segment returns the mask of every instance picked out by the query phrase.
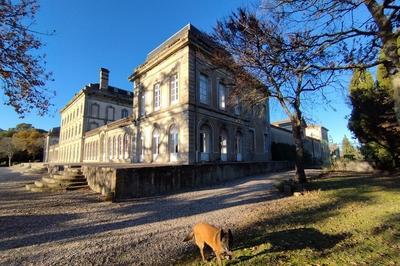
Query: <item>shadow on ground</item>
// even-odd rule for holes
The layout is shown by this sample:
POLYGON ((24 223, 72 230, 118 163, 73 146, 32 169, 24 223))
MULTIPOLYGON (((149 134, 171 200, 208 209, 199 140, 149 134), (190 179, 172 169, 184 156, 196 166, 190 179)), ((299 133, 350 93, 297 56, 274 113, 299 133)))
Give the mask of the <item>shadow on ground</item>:
MULTIPOLYGON (((171 195, 134 200, 125 202, 104 204, 93 200, 96 196, 80 192, 56 194, 46 193, 29 193, 22 188, 0 189, 0 209, 9 212, 14 208, 18 208, 24 212, 31 212, 37 208, 53 208, 53 213, 46 215, 37 214, 27 215, 16 215, 0 216, 0 224, 7 225, 6 227, 0 227, 0 251, 20 247, 44 244, 53 242, 77 239, 111 231, 190 216, 238 206, 268 201, 282 197, 272 189, 272 184, 266 176, 246 178, 233 181, 214 187, 205 188, 183 198, 178 195, 171 195), (92 211, 99 213, 106 219, 99 221, 95 220, 85 221, 85 217, 90 216, 92 211), (73 206, 88 206, 87 210, 76 212, 73 206), (68 210, 72 214, 56 212, 58 206, 68 210), (18 228, 32 229, 30 234, 24 229, 18 233, 18 228), (98 208, 102 204, 105 208, 98 208), (13 231, 17 233, 12 237, 13 231), (76 223, 70 222, 77 219, 76 223)), ((4 183, 9 184, 3 178, 4 183)))
POLYGON ((329 234, 325 234, 313 228, 297 228, 269 233, 262 237, 246 243, 248 245, 239 247, 240 248, 250 248, 265 243, 269 243, 272 247, 269 249, 264 249, 260 252, 250 255, 242 255, 236 259, 242 262, 252 259, 254 257, 271 252, 277 252, 309 248, 321 252, 325 250, 333 248, 337 244, 351 235, 347 233, 333 235, 329 234))
MULTIPOLYGON (((235 260, 228 264, 234 264, 247 261, 255 257, 264 255, 275 252, 282 252, 294 250, 311 249, 325 255, 340 242, 344 241, 353 235, 349 232, 343 232, 339 234, 326 234, 310 226, 316 223, 335 218, 340 212, 340 209, 349 204, 366 204, 374 202, 374 197, 371 192, 382 190, 389 191, 396 191, 400 192, 400 177, 398 173, 384 176, 377 174, 343 173, 335 177, 321 178, 313 180, 307 185, 308 189, 317 193, 318 190, 327 191, 330 195, 332 200, 311 206, 313 202, 309 202, 296 208, 280 213, 275 212, 273 215, 262 218, 241 231, 237 232, 235 249, 240 251, 242 255, 238 256, 235 260), (269 248, 263 248, 257 253, 257 247, 261 245, 269 245, 269 248), (244 252, 242 251, 254 249, 254 252, 244 252)), ((391 239, 394 243, 400 243, 400 214, 395 214, 388 217, 380 226, 373 229, 371 234, 387 234, 387 239, 391 239)))

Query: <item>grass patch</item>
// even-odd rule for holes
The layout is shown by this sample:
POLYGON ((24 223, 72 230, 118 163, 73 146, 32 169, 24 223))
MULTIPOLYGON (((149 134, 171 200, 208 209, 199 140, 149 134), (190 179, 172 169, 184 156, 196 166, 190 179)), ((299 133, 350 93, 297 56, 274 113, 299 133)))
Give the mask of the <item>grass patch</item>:
MULTIPOLYGON (((227 265, 397 265, 400 261, 400 175, 383 176, 351 173, 342 173, 337 176, 333 175, 311 181, 308 185, 310 191, 299 197, 288 197, 272 202, 266 202, 261 211, 257 221, 236 233, 236 241, 234 245, 234 260, 223 262, 227 265)), ((197 250, 194 255, 181 263, 185 265, 203 265, 197 250)), ((216 265, 214 258, 211 263, 216 265)))

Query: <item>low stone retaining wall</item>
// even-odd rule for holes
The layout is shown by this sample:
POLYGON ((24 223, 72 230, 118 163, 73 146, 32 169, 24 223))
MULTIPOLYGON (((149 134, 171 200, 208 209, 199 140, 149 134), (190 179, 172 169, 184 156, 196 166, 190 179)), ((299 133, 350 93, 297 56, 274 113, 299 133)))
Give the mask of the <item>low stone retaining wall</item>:
POLYGON ((187 189, 192 189, 220 183, 230 180, 248 176, 292 169, 293 163, 281 161, 274 161, 270 162, 263 162, 241 163, 237 162, 229 163, 205 164, 191 165, 169 165, 161 166, 127 167, 123 168, 99 166, 83 165, 82 168, 84 174, 91 189, 117 201, 132 198, 137 198, 165 194, 187 189))

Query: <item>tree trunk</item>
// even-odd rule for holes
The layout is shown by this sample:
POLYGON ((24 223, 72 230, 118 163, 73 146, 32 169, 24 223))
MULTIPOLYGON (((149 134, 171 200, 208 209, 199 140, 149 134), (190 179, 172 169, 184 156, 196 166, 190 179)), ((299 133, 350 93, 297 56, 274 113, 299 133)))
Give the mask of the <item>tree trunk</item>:
POLYGON ((8 156, 9 161, 8 162, 8 166, 11 167, 12 160, 12 156, 8 156))
POLYGON ((299 183, 306 183, 307 181, 305 172, 304 167, 304 149, 302 136, 302 132, 301 121, 292 121, 292 132, 295 144, 296 149, 295 164, 295 181, 299 183))

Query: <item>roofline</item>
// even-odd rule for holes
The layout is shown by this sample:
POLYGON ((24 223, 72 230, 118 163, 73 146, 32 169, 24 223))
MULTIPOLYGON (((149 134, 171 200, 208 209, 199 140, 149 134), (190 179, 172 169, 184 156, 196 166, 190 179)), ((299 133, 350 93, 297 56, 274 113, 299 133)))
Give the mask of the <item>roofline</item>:
POLYGON ((186 30, 190 30, 192 26, 189 22, 188 24, 187 24, 176 32, 166 40, 164 41, 159 45, 148 53, 147 56, 146 60, 158 49, 168 42, 170 40, 182 32, 186 30))
POLYGON ((71 105, 81 94, 84 94, 86 86, 84 88, 80 89, 80 91, 73 96, 72 99, 70 99, 64 107, 60 109, 59 113, 61 113, 71 105))

